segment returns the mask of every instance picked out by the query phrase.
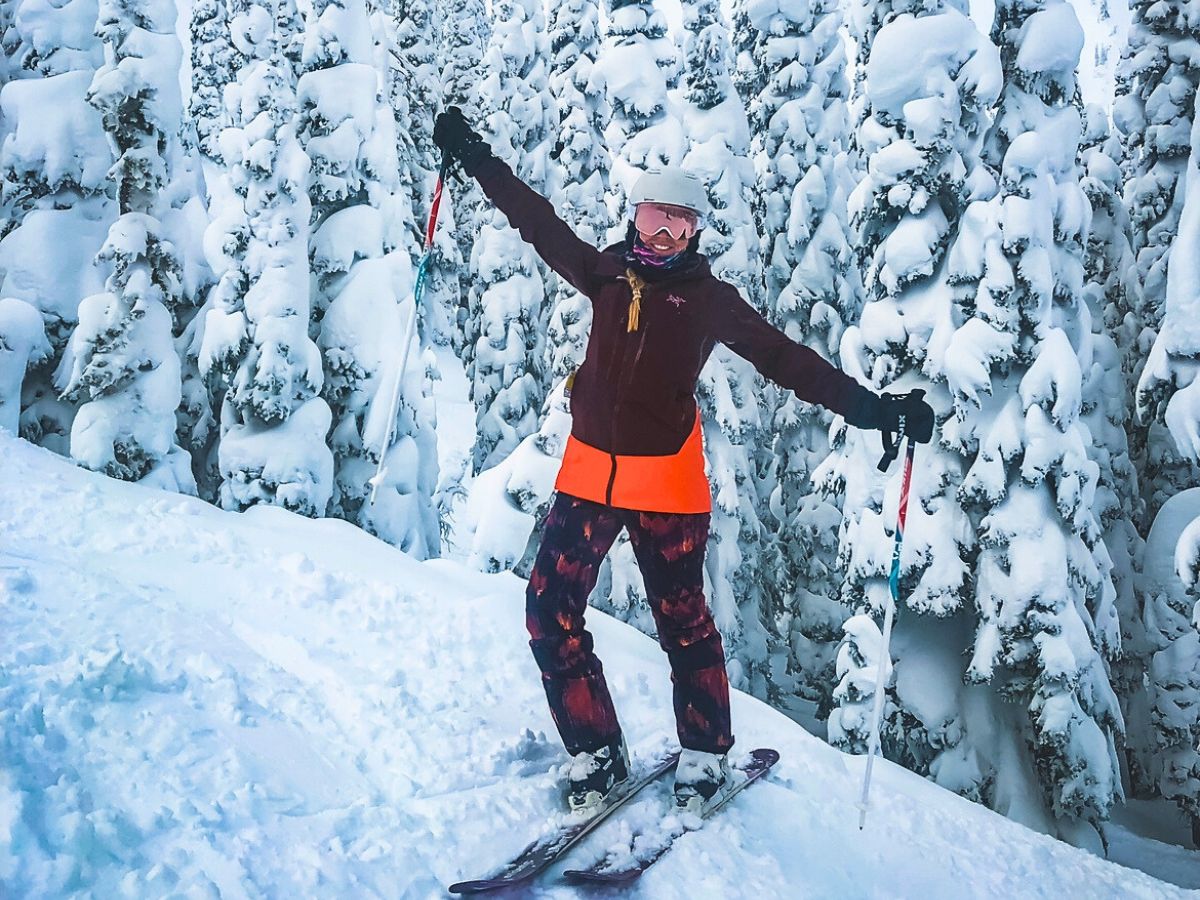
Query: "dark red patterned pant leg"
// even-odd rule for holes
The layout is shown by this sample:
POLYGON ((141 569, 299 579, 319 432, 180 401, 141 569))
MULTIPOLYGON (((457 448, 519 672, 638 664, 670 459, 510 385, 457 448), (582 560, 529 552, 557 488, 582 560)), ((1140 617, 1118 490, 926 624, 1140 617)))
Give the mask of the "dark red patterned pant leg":
POLYGON ((615 740, 621 732, 599 660, 593 650, 593 637, 584 627, 587 599, 596 582, 601 563, 623 526, 618 510, 559 493, 547 517, 541 544, 528 582, 526 611, 531 650, 540 668, 552 715, 569 754, 594 750, 615 740))
POLYGON ((669 656, 674 687, 674 704, 679 740, 684 748, 724 754, 732 745, 729 688, 721 637, 703 594, 704 557, 709 531, 709 514, 623 513, 658 629, 660 643, 669 656))

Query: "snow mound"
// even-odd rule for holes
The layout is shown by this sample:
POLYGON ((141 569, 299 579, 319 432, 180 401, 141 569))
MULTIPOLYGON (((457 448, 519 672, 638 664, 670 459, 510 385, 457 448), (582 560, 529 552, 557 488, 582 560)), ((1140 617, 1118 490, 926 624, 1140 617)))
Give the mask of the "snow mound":
MULTIPOLYGON (((308 519, 268 506, 230 514, 190 498, 106 479, 0 433, 0 601, 5 631, 0 646, 0 896, 183 896, 430 897, 459 877, 480 875, 533 837, 554 814, 565 754, 558 744, 525 639, 521 581, 510 574, 486 575, 446 561, 417 562, 342 521, 308 519)), ((734 721, 741 749, 774 745, 783 755, 776 773, 702 830, 688 836, 626 896, 665 897, 906 896, 1009 896, 1170 897, 1184 892, 1023 828, 886 763, 878 768, 867 832, 858 832, 854 804, 864 761, 834 751, 751 697, 734 695, 734 721)), ((590 617, 633 751, 658 744, 670 729, 670 687, 665 660, 651 640, 597 612, 590 617)), ((630 836, 629 823, 656 825, 665 797, 654 794, 576 851, 571 862, 584 862, 630 836)), ((572 895, 551 877, 528 894, 572 895)))

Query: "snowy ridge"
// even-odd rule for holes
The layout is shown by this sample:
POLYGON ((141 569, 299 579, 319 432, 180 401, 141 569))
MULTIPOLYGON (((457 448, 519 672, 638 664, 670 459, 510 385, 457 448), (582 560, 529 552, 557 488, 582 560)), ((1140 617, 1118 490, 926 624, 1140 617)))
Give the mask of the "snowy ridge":
MULTIPOLYGON (((100 896, 347 897, 439 896, 449 881, 482 873, 533 836, 557 804, 556 779, 566 758, 553 733, 523 629, 522 583, 511 574, 485 575, 445 561, 419 563, 338 519, 311 521, 272 507, 227 514, 199 500, 110 480, 0 434, 0 590, 6 638, 0 643, 0 895, 18 897, 87 892, 100 896)), ((862 762, 826 746, 763 704, 739 693, 733 700, 740 749, 774 745, 783 755, 776 773, 700 833, 688 835, 640 884, 635 897, 1009 896, 1170 897, 1187 893, 1044 837, 884 762, 879 769, 867 832, 857 832, 853 804, 862 762)), ((591 620, 630 743, 645 747, 670 727, 666 661, 650 638, 595 612, 591 620)), ((626 832, 621 826, 602 830, 570 860, 586 863, 626 832)), ((575 892, 549 879, 543 893, 570 897, 575 892)), ((630 815, 648 819, 657 808, 642 805, 630 815)))

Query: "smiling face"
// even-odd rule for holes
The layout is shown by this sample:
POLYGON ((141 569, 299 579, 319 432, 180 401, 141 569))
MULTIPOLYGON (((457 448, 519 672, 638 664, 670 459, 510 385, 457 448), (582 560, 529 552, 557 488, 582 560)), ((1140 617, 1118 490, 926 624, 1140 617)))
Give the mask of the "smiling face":
POLYGON ((674 255, 686 249, 689 238, 674 238, 664 231, 652 236, 639 230, 639 235, 643 243, 658 255, 665 257, 674 255))
POLYGON ((635 210, 634 223, 642 242, 656 254, 662 256, 670 256, 683 251, 698 228, 698 215, 692 210, 682 207, 658 203, 641 203, 635 210))

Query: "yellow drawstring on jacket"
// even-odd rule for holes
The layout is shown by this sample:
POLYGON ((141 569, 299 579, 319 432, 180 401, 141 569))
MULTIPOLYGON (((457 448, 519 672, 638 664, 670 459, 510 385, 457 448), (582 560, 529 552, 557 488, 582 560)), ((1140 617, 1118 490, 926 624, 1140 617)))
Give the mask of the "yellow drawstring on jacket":
POLYGON ((621 277, 631 286, 632 297, 629 309, 627 333, 638 330, 641 298, 642 291, 646 283, 638 274, 631 269, 626 269, 626 275, 621 277))

